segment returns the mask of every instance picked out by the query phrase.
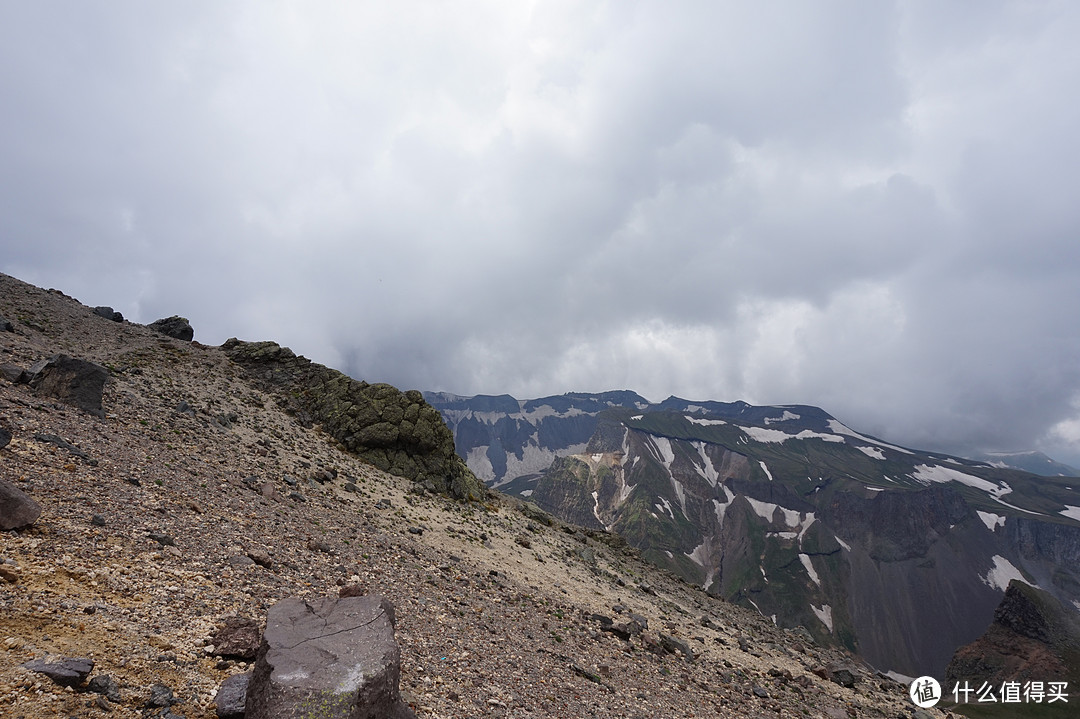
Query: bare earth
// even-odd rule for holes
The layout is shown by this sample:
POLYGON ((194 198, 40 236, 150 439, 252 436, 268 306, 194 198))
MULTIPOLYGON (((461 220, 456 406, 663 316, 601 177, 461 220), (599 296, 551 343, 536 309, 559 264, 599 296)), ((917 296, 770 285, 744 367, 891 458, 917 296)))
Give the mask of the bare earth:
POLYGON ((278 598, 336 595, 341 585, 357 583, 392 600, 397 609, 403 695, 421 717, 910 717, 907 688, 865 669, 854 689, 846 689, 811 672, 834 661, 858 665, 852 658, 775 628, 767 619, 711 597, 640 561, 635 552, 558 523, 551 527, 529 519, 504 497, 468 504, 408 492, 411 482, 381 472, 343 451, 320 428, 305 429, 245 381, 242 372, 216 348, 166 338, 144 326, 108 321, 62 293, 40 290, 0 274, 0 315, 14 323, 15 332, 0 332, 0 363, 25 367, 60 352, 108 366, 103 420, 0 378, 0 421, 14 436, 0 454, 0 475, 40 502, 44 513, 33 528, 0 534, 0 559, 17 562, 14 581, 0 580, 0 716, 14 719, 46 717, 130 717, 154 715, 143 707, 155 682, 169 686, 181 701, 171 711, 189 719, 215 716, 214 694, 225 677, 247 670, 245 663, 213 657, 210 635, 230 615, 259 619, 278 598), (99 695, 63 688, 19 666, 30 659, 92 656, 96 675, 109 674, 122 686, 120 702, 99 701, 99 695), (648 619, 647 632, 627 642, 601 630, 593 612, 624 622, 628 611, 648 619), (688 642, 697 659, 650 649, 662 633, 688 642), (86 453, 89 460, 36 438, 38 434, 57 435, 86 453), (272 565, 237 564, 265 553, 272 565), (326 471, 337 472, 332 482, 313 482, 326 471), (176 545, 161 544, 151 533, 170 536, 176 545), (194 414, 176 411, 185 401, 194 414))

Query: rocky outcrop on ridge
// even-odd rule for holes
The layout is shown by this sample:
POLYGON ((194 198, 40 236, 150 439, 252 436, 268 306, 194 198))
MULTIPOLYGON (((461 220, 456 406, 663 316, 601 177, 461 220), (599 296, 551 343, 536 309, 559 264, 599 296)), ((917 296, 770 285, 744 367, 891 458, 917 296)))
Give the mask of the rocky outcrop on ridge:
POLYGON ((455 453, 453 437, 438 413, 415 389, 403 392, 388 384, 357 381, 338 371, 313 362, 273 342, 245 342, 232 338, 221 346, 231 360, 242 366, 263 386, 277 394, 282 405, 306 424, 317 423, 347 449, 385 471, 408 478, 433 490, 460 499, 481 499, 486 493, 483 486, 455 453))
POLYGON ((187 318, 174 315, 170 317, 157 320, 149 325, 150 328, 167 336, 184 341, 192 341, 194 336, 194 331, 187 318))

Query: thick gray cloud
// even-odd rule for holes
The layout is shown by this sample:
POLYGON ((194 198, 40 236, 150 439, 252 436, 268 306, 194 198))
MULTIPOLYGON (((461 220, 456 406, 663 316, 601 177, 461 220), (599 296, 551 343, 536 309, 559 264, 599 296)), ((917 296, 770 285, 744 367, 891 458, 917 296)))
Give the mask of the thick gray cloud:
POLYGON ((199 340, 272 339, 364 379, 466 394, 507 392, 520 396, 630 387, 657 401, 667 396, 821 405, 855 427, 911 445, 956 451, 1039 447, 1065 461, 1080 462, 1080 229, 1078 107, 1080 8, 1068 3, 535 3, 465 3, 0 3, 0 270, 146 322, 176 312, 192 318, 199 340))

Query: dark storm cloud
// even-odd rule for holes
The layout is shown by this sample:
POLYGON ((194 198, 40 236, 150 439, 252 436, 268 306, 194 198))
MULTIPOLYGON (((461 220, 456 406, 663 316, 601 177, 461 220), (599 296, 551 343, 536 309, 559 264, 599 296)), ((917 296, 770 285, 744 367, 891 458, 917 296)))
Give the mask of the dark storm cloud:
POLYGON ((1039 446, 1065 460, 1080 461, 1080 276, 1075 85, 1080 61, 1074 42, 1080 15, 1071 5, 1002 2, 960 7, 935 3, 486 3, 193 3, 175 4, 54 2, 0 5, 0 269, 146 322, 176 312, 191 317, 201 340, 271 339, 369 380, 468 394, 509 392, 520 396, 626 387, 657 401, 667 396, 821 405, 857 428, 918 446, 956 450, 1039 446))

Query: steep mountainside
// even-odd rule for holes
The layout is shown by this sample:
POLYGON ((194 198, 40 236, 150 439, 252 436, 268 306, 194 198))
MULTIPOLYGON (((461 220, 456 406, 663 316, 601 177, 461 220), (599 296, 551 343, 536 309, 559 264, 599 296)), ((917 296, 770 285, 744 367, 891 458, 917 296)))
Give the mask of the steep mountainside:
MULTIPOLYGON (((910 676, 942 674, 955 649, 983 633, 1011 578, 1039 586, 1072 608, 1080 593, 1080 479, 1048 478, 942 455, 914 451, 855 432, 818 408, 804 406, 756 407, 744 403, 690 402, 676 398, 649 407, 633 394, 635 405, 572 415, 580 423, 593 422, 593 433, 585 445, 560 448, 541 440, 546 422, 570 420, 571 412, 531 401, 529 414, 469 416, 467 400, 458 399, 455 413, 448 413, 437 398, 432 399, 453 429, 471 421, 469 435, 458 434, 458 452, 469 457, 479 476, 491 478, 565 520, 620 533, 647 558, 715 594, 760 611, 783 627, 805 626, 819 641, 833 641, 862 654, 877 667, 910 676), (546 471, 514 477, 512 471, 490 473, 485 463, 492 455, 523 456, 537 448, 557 457, 546 471), (486 427, 512 423, 525 445, 510 446, 507 434, 496 434, 500 451, 476 443, 478 418, 486 427)), ((588 396, 573 395, 577 407, 587 404, 588 396)))
MULTIPOLYGON (((224 681, 249 669, 250 654, 222 634, 248 619, 256 639, 269 607, 282 598, 318 599, 347 589, 382 595, 395 604, 403 696, 422 719, 469 716, 637 718, 723 716, 893 719, 908 712, 907 688, 868 669, 836 647, 817 645, 805 633, 780 630, 757 614, 710 596, 648 563, 616 536, 566 525, 495 491, 480 501, 451 499, 419 481, 378 470, 332 430, 334 417, 316 418, 293 375, 281 386, 221 348, 207 346, 103 315, 58 292, 41 290, 0 274, 0 575, 0 717, 15 719, 215 718, 217 693, 224 681), (65 688, 24 665, 63 657, 92 659, 90 682, 65 688), (50 356, 78 358, 94 387, 61 381, 60 371, 38 383, 50 356), (7 487, 33 498, 40 509, 8 524, 7 487)), ((374 400, 390 399, 389 389, 374 384, 345 391, 375 389, 374 400)), ((397 399, 375 408, 385 419, 397 399)))

